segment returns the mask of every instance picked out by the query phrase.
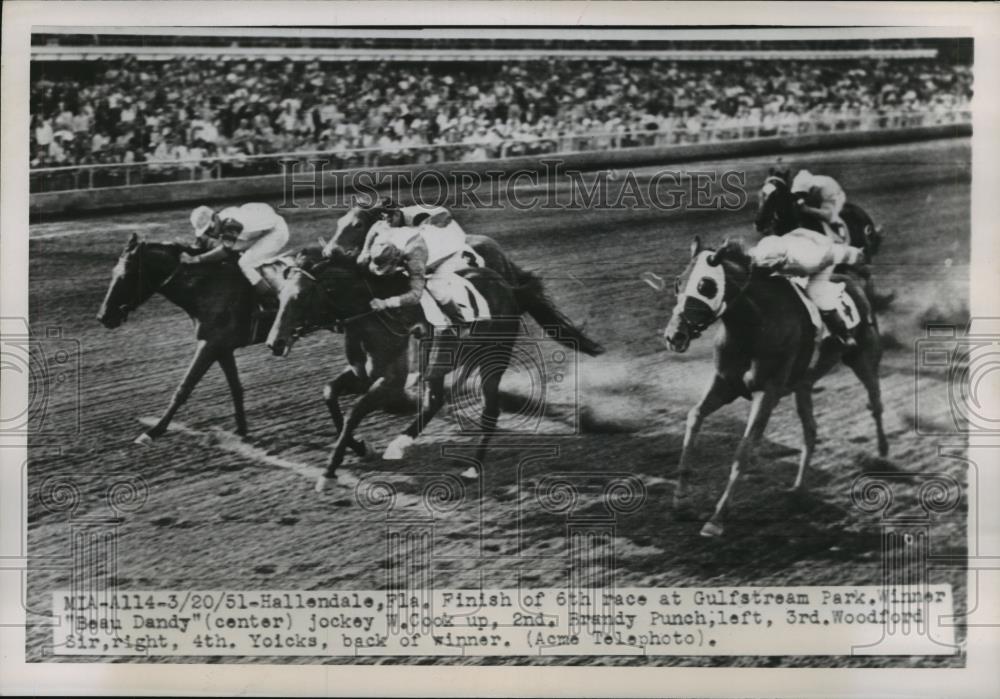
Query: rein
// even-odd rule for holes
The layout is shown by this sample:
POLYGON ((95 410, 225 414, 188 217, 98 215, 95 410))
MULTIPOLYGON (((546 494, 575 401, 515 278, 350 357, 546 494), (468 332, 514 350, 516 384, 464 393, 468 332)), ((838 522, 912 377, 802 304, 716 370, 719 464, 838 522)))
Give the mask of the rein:
MULTIPOLYGON (((333 323, 327 324, 316 323, 301 326, 294 331, 294 335, 298 337, 318 329, 329 329, 336 332, 342 332, 343 328, 363 319, 381 312, 372 308, 370 310, 340 319, 335 319, 333 323)), ((289 266, 289 274, 294 272, 302 275, 314 282, 322 294, 329 300, 329 293, 315 275, 300 266, 289 266)))

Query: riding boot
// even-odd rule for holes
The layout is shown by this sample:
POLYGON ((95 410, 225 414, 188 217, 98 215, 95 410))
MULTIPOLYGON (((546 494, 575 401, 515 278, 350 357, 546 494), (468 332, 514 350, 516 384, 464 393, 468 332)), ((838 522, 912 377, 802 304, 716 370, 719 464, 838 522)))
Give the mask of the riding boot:
POLYGON ((835 310, 829 311, 821 311, 821 318, 834 337, 838 339, 842 345, 844 349, 855 349, 857 345, 856 341, 847 327, 839 312, 835 310))

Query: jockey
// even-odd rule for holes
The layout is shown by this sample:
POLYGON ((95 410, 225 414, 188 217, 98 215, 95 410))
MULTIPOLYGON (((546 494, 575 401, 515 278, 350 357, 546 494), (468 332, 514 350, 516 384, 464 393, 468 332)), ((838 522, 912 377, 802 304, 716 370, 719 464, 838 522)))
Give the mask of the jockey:
POLYGON ((798 172, 790 186, 792 194, 800 197, 799 207, 800 211, 819 220, 827 234, 832 236, 836 241, 842 243, 849 240, 845 223, 839 215, 846 201, 846 194, 840 185, 834 178, 824 175, 815 175, 804 169, 798 172))
POLYGON ((370 304, 374 311, 421 303, 429 320, 440 315, 435 306, 435 301, 449 318, 463 322, 473 322, 486 310, 478 308, 480 304, 469 297, 465 281, 456 273, 470 266, 466 254, 465 233, 443 208, 406 207, 409 209, 421 209, 413 219, 418 225, 393 226, 389 221, 377 221, 370 229, 357 262, 378 276, 404 270, 409 276, 410 288, 406 293, 385 299, 374 298, 370 304))
POLYGON ((259 264, 278 255, 289 239, 288 227, 283 218, 265 203, 249 203, 238 207, 229 207, 217 213, 207 206, 200 206, 193 211, 190 218, 199 247, 211 249, 195 256, 182 253, 181 262, 187 264, 198 264, 223 260, 230 250, 241 254, 238 263, 239 268, 260 295, 270 295, 271 288, 256 269, 259 264))
POLYGON ((857 345, 837 308, 842 285, 832 281, 833 267, 838 264, 854 265, 863 261, 863 252, 858 248, 835 242, 828 236, 808 229, 798 228, 783 236, 764 236, 748 253, 757 267, 769 268, 788 276, 809 276, 809 281, 806 287, 806 294, 816 305, 824 322, 832 334, 839 339, 845 349, 854 349, 857 345))

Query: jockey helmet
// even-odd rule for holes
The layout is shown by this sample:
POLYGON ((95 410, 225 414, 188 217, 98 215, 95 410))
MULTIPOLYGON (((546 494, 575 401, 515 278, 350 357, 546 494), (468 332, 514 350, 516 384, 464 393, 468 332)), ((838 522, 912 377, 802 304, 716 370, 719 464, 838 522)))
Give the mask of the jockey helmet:
POLYGON ((202 205, 193 210, 190 216, 190 222, 194 230, 195 237, 202 237, 208 229, 212 226, 215 213, 210 207, 202 205))
POLYGON ((791 185, 791 189, 792 193, 804 193, 809 191, 814 185, 814 175, 809 171, 805 169, 801 169, 796 175, 791 185))
POLYGON ((372 245, 370 270, 375 274, 381 276, 389 273, 399 266, 403 257, 403 251, 398 248, 395 244, 385 241, 377 241, 372 245))

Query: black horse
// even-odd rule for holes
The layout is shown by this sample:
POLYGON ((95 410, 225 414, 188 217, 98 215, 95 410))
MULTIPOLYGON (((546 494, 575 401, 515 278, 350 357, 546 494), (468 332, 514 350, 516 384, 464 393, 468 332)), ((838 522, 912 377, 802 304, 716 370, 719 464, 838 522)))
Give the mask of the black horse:
MULTIPOLYGON (((158 422, 134 441, 146 445, 164 433, 173 417, 212 364, 218 363, 226 377, 232 397, 238 434, 244 437, 247 433, 242 388, 233 352, 240 347, 263 342, 270 318, 258 318, 255 313, 256 299, 254 290, 232 259, 213 264, 185 265, 180 262, 181 253, 196 254, 200 251, 175 243, 145 242, 132 233, 112 272, 112 278, 96 318, 108 329, 116 328, 126 321, 129 315, 157 292, 188 313, 195 325, 196 350, 186 374, 175 392, 167 409, 158 422)), ((277 289, 283 264, 276 262, 261 266, 261 274, 277 289)))
MULTIPOLYGON (((323 475, 317 480, 317 491, 326 489, 349 448, 362 457, 368 452, 364 443, 354 438, 354 431, 367 414, 405 399, 411 332, 425 321, 420 305, 374 312, 369 305, 373 299, 398 295, 409 288, 409 280, 400 275, 377 277, 360 268, 352 255, 335 252, 330 259, 321 260, 318 250, 305 250, 296 257, 297 266, 286 269, 279 299, 279 311, 266 342, 275 354, 286 355, 298 336, 312 329, 340 324, 356 337, 369 369, 362 373, 350 368, 328 384, 323 394, 339 435, 323 475), (364 393, 345 422, 338 403, 341 393, 364 393)), ((405 431, 390 443, 383 458, 397 461, 445 402, 445 377, 454 370, 463 380, 478 372, 483 402, 479 428, 483 431, 475 458, 481 463, 487 445, 496 428, 500 412, 499 383, 511 360, 513 348, 523 326, 520 317, 526 308, 550 304, 538 281, 518 287, 509 286, 493 269, 470 268, 460 272, 478 290, 490 308, 490 319, 478 321, 458 337, 449 340, 451 362, 431 366, 432 342, 421 342, 429 400, 405 431)), ((592 356, 604 351, 553 308, 554 317, 563 318, 553 339, 592 356)))
MULTIPOLYGON (((796 196, 791 192, 787 172, 781 172, 772 168, 771 173, 766 179, 759 194, 758 210, 754 221, 757 232, 783 235, 797 228, 805 228, 824 233, 822 223, 813 217, 801 215, 796 196)), ((863 250, 867 259, 872 259, 879 251, 883 237, 882 231, 861 207, 851 202, 846 202, 839 214, 847 225, 849 236, 849 244, 863 250)))
POLYGON ((881 349, 877 322, 865 295, 852 277, 841 277, 859 312, 860 321, 854 332, 858 347, 846 353, 840 343, 831 337, 816 347, 816 332, 807 310, 789 280, 753 266, 747 253, 736 243, 726 243, 717 250, 703 249, 697 237, 692 246, 690 263, 676 281, 677 303, 663 336, 669 349, 684 353, 691 342, 717 320, 722 321, 715 352, 715 374, 702 400, 688 413, 674 504, 679 511, 686 508, 687 484, 694 441, 705 418, 740 396, 752 400, 747 426, 736 453, 728 483, 712 515, 701 530, 703 536, 721 536, 723 516, 738 477, 765 430, 772 411, 783 395, 794 393, 804 436, 804 444, 793 490, 799 490, 816 443, 816 428, 812 403, 812 386, 840 360, 852 369, 867 390, 870 409, 876 425, 879 455, 885 456, 889 450, 881 419, 882 409, 878 371, 881 349))

